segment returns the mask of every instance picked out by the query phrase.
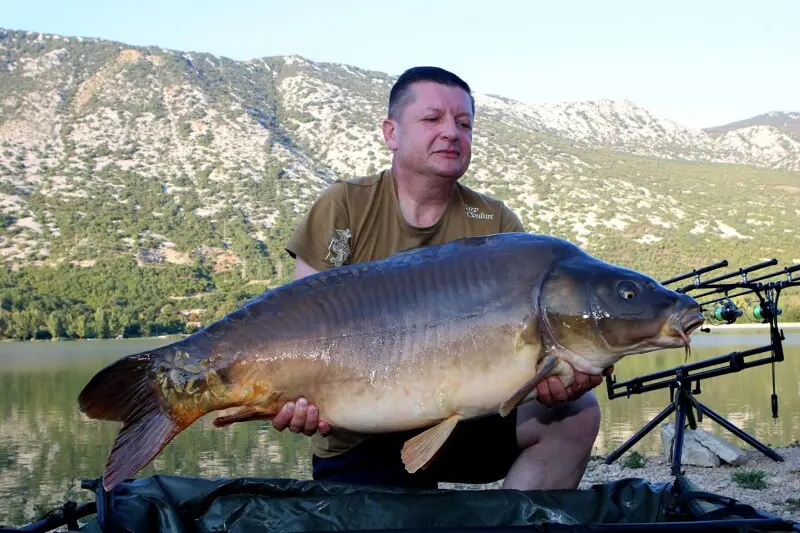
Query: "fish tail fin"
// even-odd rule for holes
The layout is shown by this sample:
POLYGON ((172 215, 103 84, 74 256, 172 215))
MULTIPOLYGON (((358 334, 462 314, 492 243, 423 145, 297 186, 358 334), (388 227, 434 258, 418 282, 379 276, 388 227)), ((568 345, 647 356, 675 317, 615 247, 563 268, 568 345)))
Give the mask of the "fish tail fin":
POLYGON ((122 427, 109 454, 103 478, 104 488, 109 491, 126 479, 131 477, 145 466, 178 434, 192 423, 196 417, 191 420, 183 420, 175 415, 171 407, 164 397, 155 379, 155 367, 154 360, 159 350, 128 356, 113 363, 97 373, 83 389, 78 398, 79 409, 90 418, 123 422, 122 427))

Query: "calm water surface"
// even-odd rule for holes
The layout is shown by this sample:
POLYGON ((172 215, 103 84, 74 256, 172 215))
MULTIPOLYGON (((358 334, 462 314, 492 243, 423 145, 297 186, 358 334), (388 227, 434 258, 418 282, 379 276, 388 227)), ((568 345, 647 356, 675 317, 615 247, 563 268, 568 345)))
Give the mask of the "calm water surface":
MULTIPOLYGON (((46 511, 70 498, 77 502, 90 501, 90 493, 79 488, 81 480, 100 476, 119 425, 115 423, 86 420, 77 410, 76 395, 97 370, 122 355, 170 343, 166 338, 141 340, 19 343, 0 343, 0 524, 20 525, 39 517, 46 511)), ((213 428, 210 414, 179 435, 139 476, 167 473, 195 476, 250 476, 310 478, 308 438, 272 430, 267 423, 250 422, 223 429, 213 428)), ((780 447, 800 439, 800 329, 786 329, 785 360, 774 367, 779 401, 779 418, 771 418, 770 395, 772 391, 772 365, 767 365, 704 381, 698 399, 761 441, 780 447)), ((604 383, 597 390, 603 413, 601 432, 596 443, 595 454, 605 454, 615 449, 665 407, 670 399, 666 389, 609 401, 604 383)), ((695 334, 691 362, 769 344, 765 331, 730 334, 695 334)), ((615 372, 619 382, 683 364, 684 351, 676 350, 632 357, 618 364, 615 372)), ((657 429, 633 448, 642 452, 656 452, 661 447, 657 429)), ((749 447, 706 418, 700 426, 727 438, 742 447, 749 447)))

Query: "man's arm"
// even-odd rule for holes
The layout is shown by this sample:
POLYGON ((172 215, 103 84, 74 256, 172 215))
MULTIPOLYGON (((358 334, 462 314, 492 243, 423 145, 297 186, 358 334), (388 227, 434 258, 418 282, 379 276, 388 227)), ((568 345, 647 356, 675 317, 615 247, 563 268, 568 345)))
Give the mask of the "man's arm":
POLYGON ((300 279, 305 277, 320 272, 309 265, 299 257, 296 257, 296 262, 294 280, 300 279))
MULTIPOLYGON (((288 427, 292 432, 297 433, 301 432, 309 436, 318 431, 323 435, 327 435, 331 430, 329 423, 318 419, 318 409, 316 405, 308 403, 307 399, 301 397, 296 402, 287 402, 273 418, 271 422, 273 427, 278 431, 282 431, 288 427)), ((319 272, 297 256, 294 279, 297 280, 317 272, 319 272)))

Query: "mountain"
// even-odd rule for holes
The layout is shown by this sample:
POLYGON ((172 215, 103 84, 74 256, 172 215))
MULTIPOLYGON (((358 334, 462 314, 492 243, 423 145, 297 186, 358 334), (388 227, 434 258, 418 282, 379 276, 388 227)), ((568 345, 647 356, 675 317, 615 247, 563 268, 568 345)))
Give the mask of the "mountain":
POLYGON ((777 130, 782 133, 792 136, 796 139, 800 140, 800 112, 783 112, 773 111, 746 119, 719 126, 704 129, 703 131, 713 135, 727 133, 731 131, 758 126, 763 126, 777 130))
MULTIPOLYGON (((391 159, 379 131, 394 76, 348 65, 314 62, 296 55, 237 61, 211 54, 132 46, 110 41, 0 29, 0 255, 10 268, 0 280, 0 302, 7 313, 5 329, 38 336, 37 331, 97 331, 130 335, 132 327, 160 321, 157 332, 179 328, 187 321, 202 323, 231 309, 244 298, 290 278, 293 265, 281 249, 296 221, 322 189, 336 178, 364 174, 388 166, 391 159), (40 315, 24 317, 25 308, 40 309, 40 315), (82 311, 52 316, 61 307, 82 311), (112 320, 102 309, 120 310, 112 320)), ((737 267, 771 257, 800 263, 800 142, 773 126, 748 126, 719 133, 685 128, 627 101, 572 102, 543 105, 525 104, 494 95, 476 94, 477 111, 473 165, 463 182, 506 201, 521 216, 528 230, 564 236, 602 257, 665 278, 727 257, 737 267), (751 132, 766 127, 770 135, 751 132)))
POLYGON ((742 127, 729 129, 721 135, 706 131, 686 128, 674 122, 658 117, 629 101, 608 101, 568 102, 552 105, 527 105, 501 98, 488 97, 481 103, 497 113, 493 115, 497 120, 510 120, 526 129, 550 133, 561 138, 584 142, 587 146, 610 148, 628 153, 662 158, 752 165, 767 168, 800 171, 800 140, 793 137, 792 129, 742 127))

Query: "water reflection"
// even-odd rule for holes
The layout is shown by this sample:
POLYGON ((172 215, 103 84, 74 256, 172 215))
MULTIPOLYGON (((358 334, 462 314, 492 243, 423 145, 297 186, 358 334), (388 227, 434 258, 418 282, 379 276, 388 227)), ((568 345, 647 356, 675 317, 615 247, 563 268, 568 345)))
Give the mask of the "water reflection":
MULTIPOLYGON (((118 424, 85 420, 77 408, 76 395, 97 370, 121 355, 166 344, 168 339, 145 340, 19 343, 0 343, 0 524, 19 525, 35 518, 69 498, 80 502, 89 500, 89 492, 79 489, 80 479, 99 477, 118 429, 118 424)), ((179 435, 139 476, 166 473, 194 476, 274 476, 306 479, 310 477, 309 447, 306 437, 272 431, 266 423, 248 422, 221 430, 213 427, 210 414, 179 435)), ((800 332, 787 332, 786 360, 777 366, 776 383, 780 401, 779 419, 771 417, 772 368, 768 365, 704 382, 700 400, 741 428, 765 442, 782 446, 800 437, 800 332)), ((596 454, 605 454, 622 444, 667 405, 669 398, 667 390, 608 401, 604 385, 597 389, 603 414, 600 435, 596 443, 596 454)), ((697 335, 691 360, 695 361, 767 343, 765 334, 731 335, 697 335)), ((628 358, 617 366, 617 376, 620 381, 683 364, 684 352, 677 350, 628 358)), ((661 448, 657 429, 638 444, 635 449, 654 453, 661 448)), ((701 426, 729 439, 736 439, 708 419, 701 426)), ((746 447, 740 440, 735 444, 746 447)))

